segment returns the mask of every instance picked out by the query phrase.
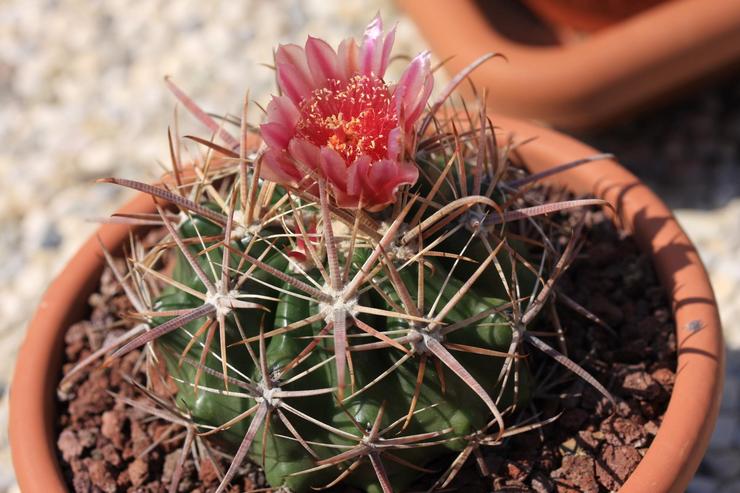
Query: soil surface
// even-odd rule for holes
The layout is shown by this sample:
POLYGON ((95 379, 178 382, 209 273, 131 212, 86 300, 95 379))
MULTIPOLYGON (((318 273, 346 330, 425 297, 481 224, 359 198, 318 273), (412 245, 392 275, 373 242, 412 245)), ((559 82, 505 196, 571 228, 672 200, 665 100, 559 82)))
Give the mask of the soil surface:
MULTIPOLYGON (((581 492, 594 493, 616 491, 637 466, 658 431, 670 397, 675 379, 676 350, 675 329, 667 298, 655 275, 648 257, 640 252, 632 238, 619 233, 600 213, 587 212, 584 232, 586 240, 580 255, 557 285, 560 291, 600 318, 608 327, 592 322, 559 302, 557 309, 568 357, 578 363, 607 388, 616 401, 616 407, 592 387, 566 370, 557 368, 536 392, 531 412, 541 420, 562 413, 557 421, 540 429, 515 436, 501 446, 487 449, 481 454, 492 474, 491 482, 481 486, 492 486, 494 491, 522 491, 570 493, 581 492)), ((537 350, 528 352, 531 366, 537 375, 547 375, 553 365, 550 358, 537 350)), ((479 480, 466 485, 464 478, 473 478, 472 474, 462 474, 457 489, 474 490, 479 480)), ((554 348, 562 348, 556 339, 542 337, 554 348)))
MULTIPOLYGON (((557 349, 567 348, 567 354, 606 387, 616 400, 616 407, 592 387, 536 349, 527 346, 527 360, 539 382, 532 403, 518 419, 537 421, 560 415, 555 423, 511 437, 496 447, 482 447, 473 453, 450 489, 468 491, 522 491, 570 493, 579 492, 596 493, 617 490, 636 467, 657 433, 674 384, 676 355, 675 330, 667 298, 655 276, 648 258, 640 252, 631 237, 621 234, 599 211, 561 215, 563 222, 585 217, 584 244, 576 261, 559 281, 558 291, 599 317, 601 323, 588 319, 563 302, 539 321, 544 332, 561 325, 564 340, 543 333, 539 337, 557 349)), ((139 383, 160 381, 157 375, 145 375, 141 368, 142 354, 134 352, 107 368, 99 367, 80 375, 68 395, 61 395, 58 446, 69 482, 76 492, 167 491, 185 440, 186 428, 155 416, 141 406, 152 406, 151 401, 123 375, 132 375, 139 383)), ((109 271, 104 272, 100 292, 91 297, 91 317, 70 327, 67 337, 65 373, 105 340, 123 332, 119 315, 131 310, 109 271)), ((219 452, 197 438, 187 457, 178 492, 214 491, 218 483, 218 472, 229 463, 219 452)), ((230 492, 264 487, 264 479, 256 466, 248 465, 230 492)), ((165 401, 171 394, 166 385, 159 384, 154 389, 165 401)))
MULTIPOLYGON (((163 381, 157 370, 147 376, 143 369, 141 351, 136 350, 119 360, 113 360, 109 368, 104 368, 98 363, 72 381, 68 393, 59 393, 60 406, 58 448, 65 474, 74 492, 168 492, 179 460, 187 432, 186 427, 164 418, 172 415, 166 407, 174 393, 163 381), (133 376, 136 383, 144 384, 148 378, 164 405, 156 406, 128 376, 133 376)), ((105 342, 105 338, 120 336, 128 326, 121 326, 120 314, 132 311, 129 301, 119 290, 111 271, 106 269, 101 279, 101 290, 90 297, 91 313, 90 318, 72 325, 66 335, 64 374, 105 342)), ((177 492, 206 493, 216 491, 220 477, 228 466, 229 459, 197 438, 191 446, 184 465, 177 492)), ((243 472, 227 492, 234 493, 256 489, 265 484, 264 477, 255 465, 247 464, 243 472)))

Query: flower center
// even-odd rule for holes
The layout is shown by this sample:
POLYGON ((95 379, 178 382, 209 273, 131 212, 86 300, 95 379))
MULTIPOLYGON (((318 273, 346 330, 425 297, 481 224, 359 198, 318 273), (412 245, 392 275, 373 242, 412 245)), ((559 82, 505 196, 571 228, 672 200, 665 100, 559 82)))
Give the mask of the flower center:
POLYGON ((309 98, 303 101, 300 106, 300 117, 297 127, 297 135, 320 147, 327 146, 333 149, 342 156, 348 165, 362 155, 368 155, 373 161, 387 157, 388 138, 390 131, 396 127, 398 123, 396 114, 391 107, 391 96, 385 82, 374 76, 356 75, 345 82, 333 79, 328 80, 326 87, 314 90, 309 98))

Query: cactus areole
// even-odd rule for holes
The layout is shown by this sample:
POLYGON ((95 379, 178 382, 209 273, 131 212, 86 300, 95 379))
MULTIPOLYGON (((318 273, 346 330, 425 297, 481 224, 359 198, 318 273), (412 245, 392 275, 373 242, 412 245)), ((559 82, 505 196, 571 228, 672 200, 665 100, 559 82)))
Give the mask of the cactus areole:
POLYGON ((145 346, 153 360, 163 361, 177 389, 176 404, 201 433, 234 457, 217 491, 225 491, 247 458, 262 466, 271 486, 300 493, 342 482, 367 491, 403 491, 422 474, 437 474, 436 486, 447 486, 474 445, 495 445, 517 430, 513 413, 527 404, 532 387, 522 343, 535 341, 538 348, 549 347, 526 331, 552 292, 552 285, 574 254, 574 242, 553 246, 538 223, 544 214, 604 201, 588 199, 543 204, 526 194, 532 179, 510 163, 507 149, 499 149, 484 107, 452 113, 445 104, 464 74, 452 81, 433 104, 427 105, 433 83, 428 52, 413 58, 396 84, 384 79, 396 30, 385 33, 379 16, 369 24, 360 43, 347 39, 335 50, 319 38, 309 38, 304 47, 281 45, 275 55, 280 95, 273 97, 260 130, 263 144, 258 152, 247 152, 246 103, 239 140, 169 82, 180 101, 215 134, 214 140, 197 139, 209 156, 187 178, 173 148, 174 186, 151 186, 119 178, 106 181, 142 190, 159 200, 157 221, 168 233, 152 252, 140 252, 120 280, 145 326, 109 351, 109 360, 145 346), (449 468, 440 472, 438 464, 447 457, 449 468))

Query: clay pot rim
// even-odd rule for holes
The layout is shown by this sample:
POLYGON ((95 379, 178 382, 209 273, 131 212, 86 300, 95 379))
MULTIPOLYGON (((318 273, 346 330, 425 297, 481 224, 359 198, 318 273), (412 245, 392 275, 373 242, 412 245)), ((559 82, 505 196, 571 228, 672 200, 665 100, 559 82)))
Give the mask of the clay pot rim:
MULTIPOLYGON (((480 56, 491 51, 505 55, 509 62, 498 60, 487 62, 472 73, 471 78, 481 90, 487 87, 489 95, 488 108, 495 113, 542 120, 559 127, 577 129, 597 128, 638 111, 647 105, 661 101, 703 79, 734 69, 740 56, 740 3, 735 0, 714 0, 708 9, 704 0, 673 0, 653 7, 577 41, 551 46, 533 46, 512 41, 489 24, 473 0, 437 3, 431 10, 426 0, 397 0, 398 4, 414 21, 438 58, 446 61, 445 68, 451 75, 459 72, 480 56), (664 30, 655 26, 671 26, 664 30)), ((512 19, 515 28, 527 32, 528 24, 512 19)), ((499 4, 497 13, 504 16, 509 10, 499 4)))
MULTIPOLYGON (((724 367, 724 351, 718 311, 708 276, 695 249, 665 204, 633 175, 611 159, 573 169, 558 176, 556 183, 566 183, 574 193, 593 193, 613 203, 624 225, 633 231, 640 247, 650 253, 662 284, 670 294, 677 327, 678 367, 675 385, 663 423, 652 445, 621 491, 630 493, 683 491, 693 475, 705 451, 719 411, 724 367), (701 326, 699 331, 691 323, 698 320, 701 326)), ((87 296, 96 287, 104 263, 97 237, 87 241, 47 290, 28 329, 25 341, 19 353, 10 394, 10 437, 13 461, 18 481, 23 491, 64 492, 66 488, 57 455, 54 412, 55 390, 59 376, 64 331, 72 321, 79 320, 86 305, 87 296)), ((518 140, 537 135, 537 139, 518 149, 517 153, 534 171, 597 153, 594 149, 562 134, 521 121, 495 115, 493 121, 508 132, 513 132, 518 140)), ((108 224, 99 229, 97 236, 111 251, 121 246, 128 235, 129 226, 108 224)), ((150 197, 139 194, 121 210, 136 213, 151 211, 153 207, 150 197)))
MULTIPOLYGON (((660 4, 661 2, 646 0, 628 2, 624 0, 618 5, 608 4, 600 10, 596 8, 592 9, 584 8, 572 0, 522 0, 526 5, 541 18, 551 24, 564 26, 588 32, 598 31, 643 12, 660 4)), ((665 1, 676 1, 674 0, 661 0, 665 1)))

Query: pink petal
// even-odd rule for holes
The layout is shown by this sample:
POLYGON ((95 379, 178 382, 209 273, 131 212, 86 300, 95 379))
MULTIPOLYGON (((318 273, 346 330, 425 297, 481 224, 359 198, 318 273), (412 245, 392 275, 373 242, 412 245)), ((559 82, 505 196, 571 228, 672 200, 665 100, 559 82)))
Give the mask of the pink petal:
POLYGON ((304 50, 300 46, 292 44, 280 45, 276 53, 275 59, 277 68, 278 84, 286 95, 297 105, 304 99, 308 97, 313 89, 313 78, 307 63, 304 50))
POLYGON ((274 150, 282 150, 286 149, 293 135, 292 127, 287 127, 279 123, 273 122, 269 122, 264 124, 260 125, 260 129, 261 135, 268 147, 274 150))
POLYGON ((309 97, 312 89, 308 82, 303 78, 299 71, 295 69, 295 66, 288 64, 277 64, 277 74, 278 84, 283 93, 293 101, 297 106, 302 101, 309 97))
POLYGON ((318 147, 304 139, 296 138, 291 140, 288 146, 289 152, 296 162, 310 170, 318 170, 321 164, 320 151, 318 147))
POLYGON ((377 75, 379 78, 383 78, 387 69, 389 62, 390 58, 390 54, 394 43, 397 25, 394 25, 390 32, 384 37, 383 47, 380 65, 378 69, 377 75))
POLYGON ((335 200, 338 206, 344 208, 356 208, 359 204, 359 196, 351 195, 344 192, 336 187, 333 187, 332 190, 335 200))
POLYGON ((402 75, 395 88, 393 97, 393 101, 396 106, 399 116, 403 116, 407 122, 413 123, 418 118, 426 103, 433 87, 433 78, 431 73, 430 60, 430 53, 426 51, 416 56, 409 65, 402 75))
POLYGON ((336 187, 346 192, 347 187, 347 165, 343 158, 334 150, 326 146, 321 148, 320 153, 321 170, 326 178, 336 187))
POLYGON ((399 163, 397 177, 399 184, 405 184, 412 185, 416 183, 418 179, 419 175, 419 168, 413 163, 404 161, 399 163))
POLYGON ((373 162, 364 178, 364 188, 367 200, 366 208, 370 211, 377 211, 396 200, 398 188, 404 185, 414 184, 418 178, 418 169, 411 163, 399 162, 388 160, 382 160, 373 162))
POLYGON ((303 72, 309 79, 310 72, 308 68, 305 51, 301 46, 294 44, 280 44, 275 55, 275 60, 276 64, 287 64, 292 65, 303 72))
POLYGON ((338 48, 338 69, 344 80, 349 79, 354 74, 358 72, 358 60, 359 56, 358 49, 355 39, 349 38, 341 42, 338 48))
POLYGON ((261 177, 274 182, 285 185, 295 185, 301 176, 295 168, 287 155, 283 152, 270 149, 264 154, 263 161, 263 165, 261 168, 261 177))
POLYGON ((362 192, 362 181, 361 174, 366 174, 370 164, 371 160, 369 156, 364 155, 356 159, 347 169, 347 187, 346 189, 348 194, 359 197, 362 192))
POLYGON ((404 143, 403 142, 404 132, 402 128, 396 127, 389 132, 387 147, 388 152, 387 157, 392 160, 396 160, 400 157, 403 150, 404 143))
POLYGON ((382 19, 378 13, 375 18, 369 23, 365 31, 360 49, 360 72, 364 75, 370 76, 374 72, 376 76, 381 77, 378 71, 380 66, 383 49, 383 45, 380 39, 382 35, 383 28, 382 19))
POLYGON ((298 109, 288 96, 273 96, 267 107, 267 111, 266 122, 273 123, 271 122, 278 123, 287 127, 294 127, 298 122, 300 115, 298 109))
POLYGON ((316 87, 321 87, 325 86, 328 79, 340 79, 337 55, 331 47, 324 41, 318 38, 309 36, 305 46, 306 59, 316 87))
POLYGON ((421 91, 415 101, 407 107, 406 120, 406 129, 409 129, 421 115, 430 96, 433 89, 433 76, 429 71, 424 79, 424 83, 421 91))

